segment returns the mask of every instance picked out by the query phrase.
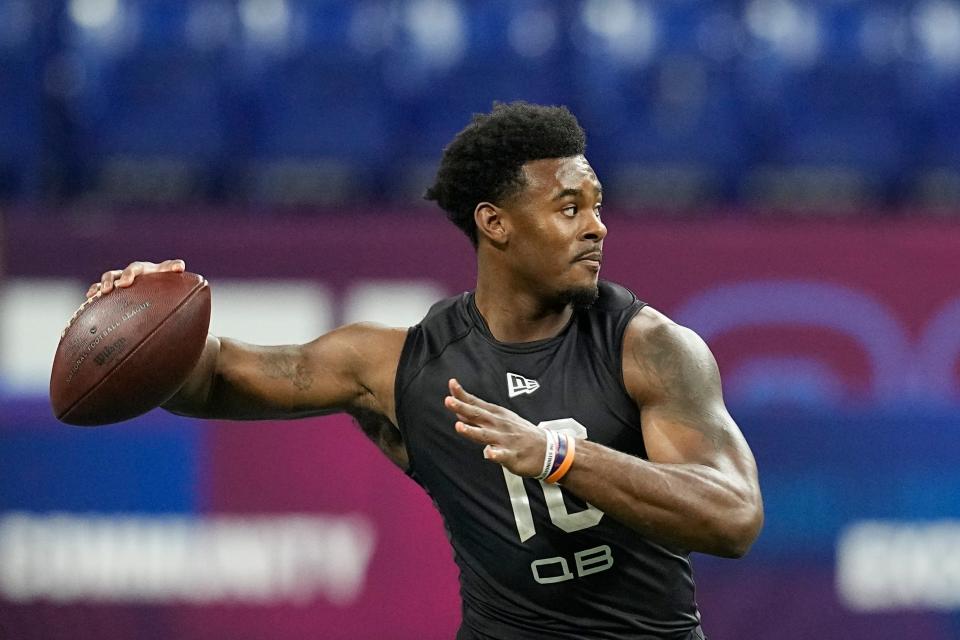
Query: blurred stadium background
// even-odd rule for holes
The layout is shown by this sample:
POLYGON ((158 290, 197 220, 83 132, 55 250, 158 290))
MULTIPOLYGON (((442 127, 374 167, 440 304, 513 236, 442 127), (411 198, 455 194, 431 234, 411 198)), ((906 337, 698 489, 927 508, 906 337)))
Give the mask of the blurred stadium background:
POLYGON ((428 499, 340 417, 281 424, 212 424, 154 412, 131 423, 92 430, 69 428, 53 420, 44 393, 59 332, 93 278, 136 259, 183 258, 214 285, 213 331, 257 342, 296 342, 356 319, 410 325, 436 298, 472 287, 473 256, 467 240, 420 200, 443 146, 474 112, 488 110, 493 99, 568 104, 588 130, 588 153, 607 189, 605 273, 704 336, 718 355, 729 403, 758 456, 768 522, 751 555, 739 562, 695 557, 706 630, 713 639, 960 639, 960 3, 952 0, 632 0, 550 1, 410 0, 0 0, 0 638, 298 638, 422 640, 451 638, 459 617, 452 555, 428 499))

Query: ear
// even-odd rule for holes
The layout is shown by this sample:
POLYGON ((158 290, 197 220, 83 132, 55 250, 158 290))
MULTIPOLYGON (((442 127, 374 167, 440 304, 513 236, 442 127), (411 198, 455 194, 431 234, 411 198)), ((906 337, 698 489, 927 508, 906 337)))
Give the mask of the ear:
POLYGON ((505 245, 509 236, 509 223, 504 211, 500 207, 488 202, 480 202, 475 209, 474 216, 478 239, 485 238, 495 245, 505 245))

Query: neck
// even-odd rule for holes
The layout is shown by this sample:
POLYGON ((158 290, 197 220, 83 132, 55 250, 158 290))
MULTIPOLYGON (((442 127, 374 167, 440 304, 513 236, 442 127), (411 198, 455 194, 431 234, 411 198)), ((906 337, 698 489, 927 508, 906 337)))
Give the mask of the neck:
POLYGON ((480 265, 475 296, 476 305, 494 338, 500 342, 513 343, 530 342, 555 336, 567 325, 573 310, 570 304, 548 299, 527 287, 522 286, 508 277, 501 277, 480 265))

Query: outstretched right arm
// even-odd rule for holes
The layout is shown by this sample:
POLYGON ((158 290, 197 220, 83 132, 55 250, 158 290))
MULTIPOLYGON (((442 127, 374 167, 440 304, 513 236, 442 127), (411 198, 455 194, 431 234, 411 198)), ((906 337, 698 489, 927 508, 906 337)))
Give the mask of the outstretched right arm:
MULTIPOLYGON (((176 394, 162 406, 175 413, 205 418, 252 419, 296 418, 344 411, 355 415, 377 413, 396 425, 393 390, 397 367, 407 331, 368 324, 355 324, 339 328, 306 344, 264 347, 251 345, 235 340, 209 336, 200 360, 176 394)), ((163 271, 184 271, 184 261, 174 260, 161 263, 135 262, 124 269, 105 272, 100 282, 91 286, 88 295, 107 294, 114 288, 130 286, 138 275, 163 271)))
POLYGON ((396 422, 393 404, 393 382, 406 331, 367 324, 356 324, 341 327, 307 344, 264 347, 251 345, 235 340, 209 336, 200 361, 175 396, 164 404, 164 408, 178 414, 209 418, 248 419, 294 418, 338 412, 374 411, 396 422))

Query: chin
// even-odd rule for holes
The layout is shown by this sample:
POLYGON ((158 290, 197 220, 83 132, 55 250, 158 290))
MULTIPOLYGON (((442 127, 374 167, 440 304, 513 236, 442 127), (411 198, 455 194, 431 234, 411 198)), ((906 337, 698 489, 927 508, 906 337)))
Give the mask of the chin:
POLYGON ((559 293, 562 301, 575 307, 584 308, 590 307, 597 299, 599 295, 598 285, 595 283, 587 285, 582 285, 563 290, 559 293))

